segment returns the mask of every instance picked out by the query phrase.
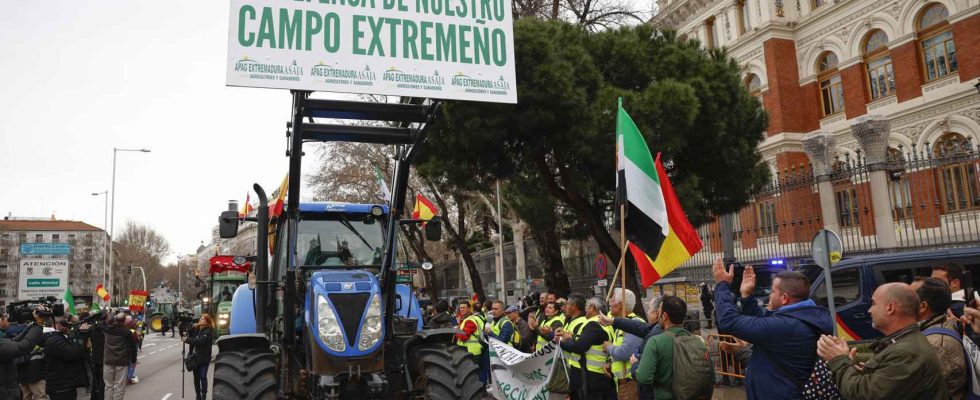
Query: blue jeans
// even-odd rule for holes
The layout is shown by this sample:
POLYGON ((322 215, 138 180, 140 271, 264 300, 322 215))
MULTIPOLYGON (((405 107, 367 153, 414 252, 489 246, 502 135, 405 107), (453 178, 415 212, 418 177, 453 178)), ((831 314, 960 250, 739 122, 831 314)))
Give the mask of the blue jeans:
POLYGON ((481 382, 485 385, 489 382, 490 363, 489 352, 487 348, 484 348, 483 351, 479 357, 480 377, 481 382))
POLYGON ((204 363, 196 368, 193 372, 193 378, 195 390, 195 393, 205 398, 208 390, 208 385, 207 376, 209 368, 209 363, 204 363))
POLYGON ((127 377, 130 380, 134 379, 135 375, 135 364, 131 364, 128 366, 127 377))

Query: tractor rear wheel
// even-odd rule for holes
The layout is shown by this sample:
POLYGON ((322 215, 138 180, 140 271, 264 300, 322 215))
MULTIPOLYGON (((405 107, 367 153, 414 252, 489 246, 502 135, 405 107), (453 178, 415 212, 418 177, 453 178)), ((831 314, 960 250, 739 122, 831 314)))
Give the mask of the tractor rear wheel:
POLYGON ((448 343, 431 342, 418 346, 414 353, 415 378, 414 385, 416 390, 426 399, 436 400, 449 399, 460 399, 464 400, 479 399, 485 397, 485 388, 479 378, 479 367, 477 359, 460 346, 448 343))
POLYGON ((244 349, 230 349, 219 352, 214 363, 213 388, 213 396, 214 400, 234 399, 257 400, 275 400, 277 386, 275 357, 269 348, 246 348, 244 349))
POLYGON ((158 314, 151 316, 148 325, 153 333, 158 333, 163 331, 164 320, 164 316, 161 314, 158 314))

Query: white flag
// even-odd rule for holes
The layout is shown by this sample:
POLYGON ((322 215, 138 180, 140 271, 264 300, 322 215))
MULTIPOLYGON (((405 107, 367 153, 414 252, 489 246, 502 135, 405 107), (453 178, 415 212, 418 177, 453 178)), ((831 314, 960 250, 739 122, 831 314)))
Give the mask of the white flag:
MULTIPOLYGON (((511 399, 544 400, 551 398, 546 387, 553 373, 568 373, 565 371, 557 371, 554 367, 561 355, 561 350, 557 343, 550 342, 542 348, 533 353, 523 353, 508 345, 493 338, 489 338, 490 366, 493 382, 490 393, 496 399, 511 399)), ((565 395, 553 395, 557 398, 563 399, 565 395)))

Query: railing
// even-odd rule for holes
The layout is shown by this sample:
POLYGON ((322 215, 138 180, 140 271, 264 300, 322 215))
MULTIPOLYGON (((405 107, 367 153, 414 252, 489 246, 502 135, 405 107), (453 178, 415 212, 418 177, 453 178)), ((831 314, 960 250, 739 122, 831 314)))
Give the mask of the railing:
POLYGON ((745 378, 745 368, 738 360, 735 354, 722 349, 722 343, 736 344, 737 340, 734 336, 721 334, 708 334, 706 344, 715 366, 715 372, 719 375, 737 378, 745 378))

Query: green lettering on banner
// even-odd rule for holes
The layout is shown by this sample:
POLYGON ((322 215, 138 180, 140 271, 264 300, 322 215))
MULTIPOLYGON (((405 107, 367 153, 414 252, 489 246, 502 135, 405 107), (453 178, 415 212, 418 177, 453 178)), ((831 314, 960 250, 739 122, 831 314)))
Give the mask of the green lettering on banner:
POLYGON ((397 43, 398 26, 402 24, 402 20, 398 19, 388 19, 388 23, 390 28, 390 52, 393 57, 397 55, 397 43))
POLYGON ((444 24, 435 24, 436 36, 436 59, 439 61, 448 61, 457 62, 456 31, 456 26, 451 24, 444 28, 444 24))
POLYGON ((290 21, 290 10, 283 8, 280 9, 279 28, 279 35, 278 48, 301 49, 302 45, 302 10, 295 10, 290 21))
POLYGON ((467 33, 469 33, 472 29, 472 27, 467 25, 460 25, 458 28, 459 34, 460 62, 468 64, 473 64, 473 59, 467 55, 467 50, 471 45, 470 41, 467 37, 467 33))
POLYGON ((385 17, 380 17, 374 20, 374 17, 368 16, 368 20, 372 33, 372 38, 367 53, 371 55, 375 54, 373 49, 377 48, 377 54, 380 56, 384 56, 384 51, 380 37, 381 31, 383 29, 385 17))
POLYGON ((273 29, 274 24, 272 14, 272 9, 269 7, 264 7, 261 18, 257 47, 264 47, 263 42, 267 40, 273 49, 276 45, 273 29))
POLYGON ((494 0, 493 6, 494 12, 494 19, 499 22, 503 21, 505 13, 505 9, 503 0, 494 0))
POLYGON ((314 35, 321 32, 323 24, 320 14, 313 11, 307 11, 305 15, 306 30, 305 31, 306 45, 305 50, 310 51, 314 35))
POLYGON ((382 0, 383 9, 386 10, 390 10, 396 7, 396 1, 394 0, 382 0))
POLYGON ((506 34, 499 28, 495 28, 492 33, 493 43, 493 58, 494 64, 501 67, 505 66, 507 61, 506 42, 506 34))
POLYGON ((60 279, 54 278, 37 278, 35 279, 27 279, 27 287, 58 287, 60 283, 60 279))
POLYGON ((357 55, 367 55, 366 51, 360 47, 359 39, 363 38, 364 34, 360 28, 360 23, 365 21, 366 17, 362 15, 353 15, 353 53, 357 55))
POLYGON ((467 0, 459 0, 460 4, 460 5, 456 7, 456 14, 460 17, 466 17, 467 10, 466 1, 467 0))
POLYGON ((401 11, 406 12, 409 10, 408 6, 405 5, 404 0, 398 0, 398 10, 401 11))
POLYGON ((474 37, 474 53, 475 51, 474 64, 481 64, 481 55, 485 64, 490 64, 490 56, 488 39, 490 39, 487 34, 488 32, 487 28, 478 28, 473 29, 474 37))
POLYGON ((340 18, 338 14, 330 12, 325 15, 325 22, 326 28, 324 31, 324 49, 331 53, 336 53, 340 47, 340 18))
POLYGON ((489 0, 481 0, 481 12, 480 19, 476 22, 483 23, 482 19, 483 20, 489 19, 492 14, 492 8, 489 0))
POLYGON ((433 28, 433 23, 428 21, 422 21, 420 24, 421 36, 420 34, 421 50, 421 56, 422 60, 432 61, 434 58, 433 54, 429 51, 432 43, 431 32, 433 28))
MULTIPOLYGON (((403 37, 404 41, 403 52, 403 57, 406 58, 418 59, 418 54, 416 40, 418 28, 414 22, 410 20, 403 20, 403 37)), ((392 56, 397 55, 392 52, 392 56)))
POLYGON ((245 5, 240 8, 239 15, 238 40, 242 46, 249 47, 254 44, 255 37, 255 33, 248 32, 247 37, 245 30, 246 30, 245 23, 246 19, 251 20, 255 20, 255 9, 249 5, 245 5), (245 14, 249 14, 248 18, 245 14))
MULTIPOLYGON (((422 13, 429 14, 430 10, 429 4, 429 0, 416 0, 416 10, 417 12, 422 13)), ((433 5, 432 9, 435 9, 435 5, 433 5)), ((435 1, 438 2, 438 0, 435 1)))

